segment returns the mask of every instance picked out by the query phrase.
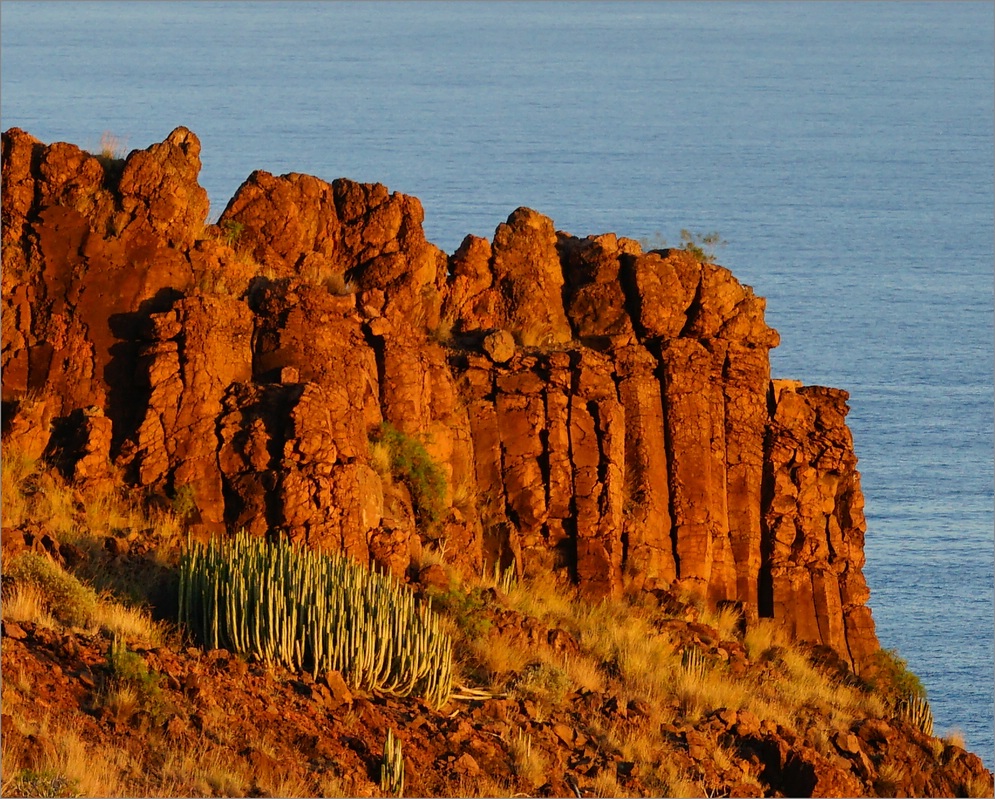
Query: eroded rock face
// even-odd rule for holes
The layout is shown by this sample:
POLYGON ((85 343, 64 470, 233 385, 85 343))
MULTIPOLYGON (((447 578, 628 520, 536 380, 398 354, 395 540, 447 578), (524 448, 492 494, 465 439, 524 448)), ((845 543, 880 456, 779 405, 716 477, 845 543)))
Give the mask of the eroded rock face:
POLYGON ((422 546, 434 542, 467 573, 512 565, 519 574, 570 578, 592 599, 630 589, 685 588, 712 603, 736 603, 749 619, 771 616, 800 637, 829 645, 857 667, 877 648, 864 579, 862 499, 843 391, 771 381, 768 354, 779 338, 764 322, 764 302, 725 269, 678 250, 643 252, 636 242, 607 234, 584 238, 556 231, 551 220, 528 208, 516 209, 489 240, 470 235, 451 257, 424 239, 421 203, 384 187, 301 175, 250 174, 215 225, 206 225, 207 198, 197 181, 201 146, 192 132, 180 127, 163 141, 115 163, 66 144, 45 145, 16 128, 3 135, 3 445, 58 458, 68 475, 83 481, 123 480, 172 499, 202 536, 241 528, 340 551, 404 575, 422 546), (420 442, 446 477, 441 516, 429 525, 419 515, 419 476, 392 471, 373 439, 383 423, 420 442))

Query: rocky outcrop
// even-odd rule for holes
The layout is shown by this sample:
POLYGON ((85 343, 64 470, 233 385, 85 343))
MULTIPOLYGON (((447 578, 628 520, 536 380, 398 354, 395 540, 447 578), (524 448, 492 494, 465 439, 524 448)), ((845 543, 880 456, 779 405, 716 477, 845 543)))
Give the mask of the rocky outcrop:
POLYGON ((564 575, 590 597, 675 585, 714 603, 736 603, 748 620, 771 616, 802 638, 829 645, 857 668, 877 647, 862 573, 865 523, 844 391, 771 381, 768 353, 779 337, 764 321, 764 302, 725 269, 679 249, 644 253, 638 243, 609 234, 581 238, 555 230, 551 219, 520 207, 487 239, 469 236, 451 257, 425 239, 419 200, 373 185, 253 172, 214 225, 206 224, 207 197, 198 183, 200 145, 193 133, 179 127, 166 140, 118 161, 98 158, 68 144, 45 145, 18 129, 3 134, 3 420, 5 445, 57 460, 68 475, 84 481, 120 480, 172 499, 202 536, 240 528, 350 553, 403 574, 421 546, 432 543, 465 572, 512 566, 522 575, 564 575), (376 433, 384 423, 422 443, 447 479, 442 514, 429 523, 420 511, 419 475, 397 473, 377 451, 376 433))

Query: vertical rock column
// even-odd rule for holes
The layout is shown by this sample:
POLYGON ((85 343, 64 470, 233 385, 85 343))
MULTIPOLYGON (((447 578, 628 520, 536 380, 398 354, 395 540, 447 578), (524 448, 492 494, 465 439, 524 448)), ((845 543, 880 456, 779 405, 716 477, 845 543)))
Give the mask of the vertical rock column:
POLYGON ((478 499, 477 506, 482 527, 481 543, 483 563, 486 569, 496 564, 502 570, 511 566, 520 567, 521 551, 518 533, 506 515, 507 502, 504 486, 504 460, 498 414, 495 401, 495 374, 486 356, 469 355, 466 369, 460 375, 460 392, 466 404, 473 454, 473 475, 478 499))
POLYGON ((818 386, 800 388, 774 380, 772 391, 773 413, 766 453, 769 484, 764 499, 764 531, 768 561, 763 571, 769 574, 771 605, 766 610, 796 638, 827 644, 858 668, 864 658, 878 647, 866 602, 869 595, 862 573, 865 523, 851 434, 845 423, 847 392, 818 386))
POLYGON ((724 369, 726 490, 729 536, 734 564, 736 585, 735 595, 750 620, 757 618, 759 603, 758 587, 761 564, 761 495, 764 457, 764 443, 768 419, 767 397, 770 371, 768 349, 733 343, 729 345, 724 369))
POLYGON ((685 587, 703 596, 713 596, 713 565, 716 539, 723 531, 719 527, 725 523, 725 491, 716 492, 717 470, 725 466, 715 462, 713 444, 715 404, 722 398, 713 396, 720 388, 715 380, 713 355, 699 342, 689 338, 677 338, 666 343, 661 351, 664 379, 663 386, 669 482, 677 567, 680 580, 685 587))
POLYGON ((664 415, 660 382, 656 377, 657 361, 649 351, 637 344, 615 352, 618 391, 625 410, 625 436, 623 530, 625 545, 624 567, 626 579, 636 587, 665 587, 678 578, 672 537, 664 415))
POLYGON ((592 350, 581 350, 576 361, 575 391, 570 401, 570 429, 571 460, 573 464, 576 538, 576 573, 581 592, 592 598, 613 595, 621 586, 623 512, 623 483, 625 448, 625 419, 623 406, 618 399, 611 362, 607 357, 592 350))
POLYGON ((513 362, 514 369, 497 374, 495 404, 497 426, 502 454, 502 483, 509 517, 516 527, 521 549, 523 571, 527 576, 536 577, 549 570, 551 564, 546 556, 548 550, 543 541, 544 526, 547 520, 546 481, 540 461, 545 456, 543 438, 546 426, 545 381, 537 374, 535 357, 529 357, 513 362))
POLYGON ((151 324, 152 343, 144 347, 140 360, 150 391, 144 416, 133 442, 139 482, 143 485, 159 485, 171 481, 174 491, 189 485, 203 525, 209 531, 221 531, 224 526, 224 499, 217 455, 220 442, 216 434, 217 418, 223 413, 223 399, 230 385, 251 379, 252 314, 244 303, 227 297, 192 296, 178 302, 173 312, 154 315, 151 324))

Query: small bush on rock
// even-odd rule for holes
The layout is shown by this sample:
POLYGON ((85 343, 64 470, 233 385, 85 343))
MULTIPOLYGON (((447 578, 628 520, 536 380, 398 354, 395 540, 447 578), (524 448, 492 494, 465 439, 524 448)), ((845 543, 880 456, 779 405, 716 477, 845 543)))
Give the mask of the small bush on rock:
POLYGON ((691 254, 700 262, 713 262, 715 258, 714 248, 724 246, 727 242, 723 240, 718 232, 713 232, 705 234, 693 233, 686 229, 682 229, 680 233, 683 249, 691 254))
POLYGON ((371 437, 371 443, 381 451, 385 447, 389 455, 390 471, 394 478, 403 481, 410 491, 417 523, 425 528, 432 529, 442 520, 446 509, 445 502, 447 483, 445 474, 439 465, 434 462, 422 443, 385 422, 378 429, 371 437))
POLYGON ((83 584, 75 577, 62 569, 47 557, 33 552, 25 552, 14 557, 4 569, 4 595, 16 585, 32 585, 36 587, 44 603, 44 610, 61 623, 81 627, 89 624, 97 607, 98 598, 93 589, 83 584))
POLYGON ((84 795, 79 792, 78 781, 69 778, 52 769, 38 771, 31 769, 23 769, 14 778, 9 786, 5 783, 4 795, 9 796, 34 797, 75 797, 84 795))
POLYGON ((906 661, 893 649, 881 649, 874 655, 867 679, 870 686, 893 704, 912 697, 926 697, 926 690, 917 676, 909 670, 906 661))

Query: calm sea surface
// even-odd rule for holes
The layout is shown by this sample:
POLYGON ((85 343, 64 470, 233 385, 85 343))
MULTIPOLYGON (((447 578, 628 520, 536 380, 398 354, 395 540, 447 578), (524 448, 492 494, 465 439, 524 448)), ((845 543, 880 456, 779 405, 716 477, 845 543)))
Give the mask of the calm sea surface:
POLYGON ((719 231, 728 242, 717 258, 769 300, 767 319, 783 336, 772 356, 774 375, 848 389, 868 515, 866 572, 880 640, 901 653, 927 685, 939 732, 957 728, 991 768, 993 754, 993 447, 993 184, 993 15, 992 3, 368 3, 2 3, 1 127, 20 126, 45 142, 65 140, 96 150, 104 131, 114 132, 130 150, 162 140, 176 125, 187 125, 202 139, 203 174, 215 218, 253 168, 379 182, 423 200, 428 237, 451 253, 467 233, 489 236, 516 206, 534 207, 577 236, 610 231, 637 238, 661 236, 675 243, 680 229, 719 231))

